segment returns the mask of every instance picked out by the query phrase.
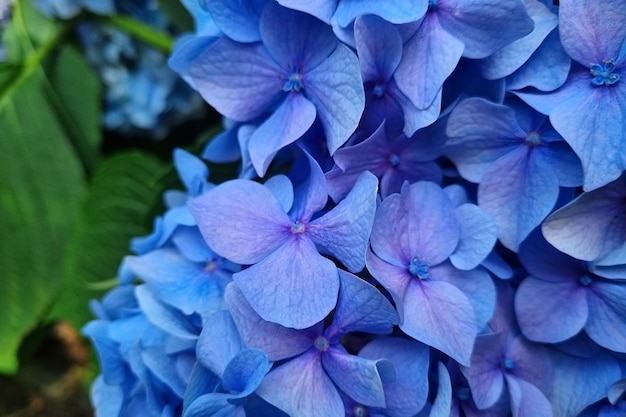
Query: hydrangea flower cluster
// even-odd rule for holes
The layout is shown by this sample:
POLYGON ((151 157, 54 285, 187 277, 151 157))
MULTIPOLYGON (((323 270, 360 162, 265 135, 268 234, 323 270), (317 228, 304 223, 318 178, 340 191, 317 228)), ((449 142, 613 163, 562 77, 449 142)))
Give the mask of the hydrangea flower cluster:
POLYGON ((132 241, 133 255, 125 258, 120 268, 120 286, 92 306, 97 317, 83 330, 95 343, 103 368, 91 392, 98 416, 212 416, 565 417, 618 416, 626 410, 626 217, 626 83, 626 10, 622 0, 561 0, 560 5, 538 0, 398 0, 394 2, 339 0, 187 0, 183 2, 195 18, 196 32, 180 38, 169 64, 225 118, 225 130, 204 149, 202 157, 214 163, 240 161, 239 177, 211 185, 206 164, 182 149, 174 153, 175 166, 186 190, 165 193, 166 212, 155 220, 153 234, 132 241))
MULTIPOLYGON (((91 22, 79 25, 78 32, 88 63, 97 70, 103 85, 104 97, 103 126, 107 129, 128 135, 134 134, 147 136, 157 139, 164 139, 172 128, 194 115, 199 114, 203 106, 201 98, 168 67, 166 54, 133 38, 128 34, 109 25, 91 22)), ((44 14, 65 19, 75 16, 82 9, 99 14, 119 14, 132 17, 155 29, 165 32, 170 32, 170 24, 164 14, 159 8, 156 0, 113 0, 101 1, 37 0, 36 4, 44 14)))

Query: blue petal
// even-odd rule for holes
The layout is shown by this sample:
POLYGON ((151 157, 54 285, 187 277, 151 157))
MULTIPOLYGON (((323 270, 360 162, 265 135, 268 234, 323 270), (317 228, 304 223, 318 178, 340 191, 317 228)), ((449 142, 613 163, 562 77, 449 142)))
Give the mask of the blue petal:
POLYGON ((208 415, 216 417, 245 417, 245 412, 242 407, 239 407, 228 402, 230 395, 222 393, 210 393, 198 397, 187 407, 182 417, 203 417, 208 415), (240 410, 236 410, 238 407, 240 410))
POLYGON ((262 398, 284 411, 291 416, 311 417, 328 416, 344 416, 345 413, 343 403, 333 383, 323 370, 320 357, 319 350, 310 350, 278 367, 267 375, 257 392, 262 398))
POLYGON ((294 236, 260 262, 244 270, 233 275, 233 278, 252 307, 263 319, 289 327, 302 329, 311 326, 320 321, 335 307, 339 288, 339 282, 336 266, 329 260, 320 255, 311 240, 305 237, 294 236))
POLYGON ((543 393, 532 384, 524 380, 510 375, 505 375, 510 395, 513 417, 553 417, 552 407, 550 403, 543 393))
POLYGON ((399 0, 392 3, 382 3, 377 0, 340 0, 338 4, 334 18, 341 27, 348 27, 358 16, 369 15, 377 15, 389 22, 396 24, 408 23, 417 21, 423 17, 427 10, 428 4, 428 0, 399 0))
MULTIPOLYGON (((393 75, 402 57, 402 39, 399 33, 395 27, 389 23, 375 16, 367 15, 359 17, 355 22, 354 27, 354 32, 357 52, 359 59, 362 77, 364 82, 371 82, 385 83, 389 81, 393 75)), ((358 4, 364 4, 361 0, 358 4)), ((342 4, 347 3, 343 0, 342 4)))
POLYGON ((209 246, 217 253, 235 262, 242 264, 253 264, 266 257, 286 241, 290 235, 291 221, 271 192, 261 184, 246 180, 232 180, 221 184, 205 193, 201 196, 191 200, 188 207, 198 223, 198 226, 209 246))
POLYGON ((112 417, 120 415, 121 410, 124 403, 124 394, 120 385, 109 385, 105 383, 102 376, 98 376, 92 385, 90 397, 94 407, 96 408, 98 417, 112 417))
POLYGON ((414 104, 419 109, 425 109, 430 107, 440 93, 444 81, 452 72, 456 66, 463 52, 464 46, 462 42, 441 28, 437 14, 428 13, 424 19, 419 29, 405 45, 402 59, 396 71, 394 78, 399 88, 414 104))
POLYGON ((312 126, 316 116, 316 110, 313 104, 300 93, 290 93, 274 112, 254 132, 248 143, 248 150, 253 165, 260 177, 264 176, 269 165, 278 151, 297 140, 312 126))
POLYGON ((228 311, 220 310, 210 317, 210 325, 204 326, 198 339, 196 348, 197 360, 218 376, 222 376, 226 366, 244 347, 232 318, 228 311))
POLYGON ((229 362, 224 371, 222 378, 222 386, 224 390, 234 394, 234 398, 243 398, 252 394, 257 388, 265 376, 272 366, 272 363, 268 361, 266 353, 258 349, 245 349, 240 352, 229 362))
POLYGON ((626 27, 623 23, 626 19, 626 11, 622 0, 606 0, 601 2, 580 0, 575 2, 566 2, 559 6, 559 28, 563 46, 569 55, 582 65, 587 66, 592 63, 599 63, 605 60, 618 58, 623 41, 626 37, 626 27))
POLYGON ((385 394, 383 390, 383 382, 379 373, 379 367, 394 367, 388 360, 371 360, 351 355, 342 350, 335 348, 331 348, 322 355, 322 365, 327 373, 333 381, 341 390, 358 403, 368 406, 377 407, 385 407, 385 394))
POLYGON ((456 214, 459 221, 461 235, 459 239, 459 244, 450 258, 451 263, 456 267, 463 270, 469 270, 474 268, 482 262, 492 250, 496 242, 498 233, 498 228, 493 218, 480 208, 472 204, 462 204, 456 208, 456 214))
POLYGON ((158 327, 171 334, 183 339, 195 340, 198 336, 198 331, 181 312, 160 302, 148 286, 144 284, 136 287, 135 292, 137 299, 142 310, 148 319, 158 327))
POLYGON ((441 27, 466 45, 462 56, 469 58, 485 58, 506 45, 531 33, 534 26, 533 20, 527 14, 524 2, 520 0, 508 1, 504 3, 499 0, 480 0, 469 2, 462 0, 442 0, 438 9, 441 27), (499 36, 494 36, 495 32, 499 36))
POLYGON ((216 26, 220 28, 225 35, 234 40, 240 42, 253 42, 261 40, 259 29, 259 21, 262 10, 267 0, 204 0, 202 2, 213 19, 216 26))
POLYGON ((534 228, 538 226, 551 211, 557 202, 559 190, 558 179, 554 171, 545 158, 540 154, 541 150, 536 150, 521 144, 519 148, 502 156, 485 172, 478 189, 478 205, 494 217, 498 226, 498 237, 504 246, 516 252, 519 245, 534 228))
POLYGON ((363 280, 349 273, 339 270, 340 285, 339 296, 332 323, 324 333, 334 339, 351 332, 358 331, 382 334, 391 333, 393 326, 398 323, 398 317, 392 305, 375 287, 363 280))
POLYGON ((289 213, 290 217, 302 221, 307 221, 324 208, 328 201, 328 191, 325 176, 319 164, 309 153, 305 152, 305 158, 300 159, 307 162, 302 164, 308 166, 302 168, 302 172, 305 176, 304 180, 298 183, 296 190, 296 199, 293 207, 289 213))
POLYGON ((470 387, 473 401, 479 409, 484 409, 490 407, 496 403, 502 394, 504 387, 504 379, 503 372, 500 361, 504 352, 504 335, 501 333, 491 333, 477 336, 471 360, 471 366, 461 368, 462 373, 466 377, 470 387))
POLYGON ((286 7, 308 13, 316 17, 326 23, 330 23, 332 17, 335 12, 336 6, 338 0, 311 0, 304 2, 300 0, 277 0, 278 3, 286 7))
POLYGON ((611 384, 620 378, 620 367, 615 358, 603 352, 596 353, 591 358, 584 358, 565 354, 555 350, 552 354, 554 366, 553 381, 549 399, 556 416, 577 416, 583 409, 605 397, 611 384))
POLYGON ((283 211, 287 213, 291 208, 293 204, 294 198, 294 194, 293 185, 287 176, 283 175, 276 175, 269 178, 264 184, 265 187, 269 189, 278 201, 279 201, 283 211))
POLYGON ((204 99, 223 115, 237 121, 249 121, 271 110, 286 94, 282 89, 280 78, 283 71, 268 54, 264 46, 260 44, 240 44, 232 41, 227 38, 222 38, 214 43, 201 54, 194 62, 189 71, 191 77, 204 99))
POLYGON ((597 281, 591 284, 591 293, 588 298, 589 308, 589 319, 584 329, 593 341, 604 347, 619 352, 626 353, 626 285, 619 283, 597 281))
POLYGON ((450 376, 445 366, 440 362, 438 362, 438 386, 437 395, 429 414, 429 417, 449 417, 450 415, 452 403, 452 389, 450 376))
POLYGON ((626 130, 623 123, 626 118, 626 83, 620 82, 612 86, 593 87, 588 79, 583 78, 572 82, 571 88, 577 88, 576 93, 570 95, 555 108, 550 114, 550 121, 554 127, 568 143, 576 153, 582 162, 584 173, 584 182, 583 187, 585 191, 590 191, 600 187, 618 178, 626 166, 626 130))
POLYGON ((359 272, 365 266, 365 254, 376 208, 376 194, 378 181, 374 175, 365 171, 359 178, 351 191, 338 205, 325 215, 311 222, 309 229, 309 235, 321 252, 335 256, 344 264, 350 272, 359 272))
POLYGON ((314 340, 322 331, 321 324, 305 330, 297 330, 288 328, 263 320, 251 307, 235 284, 230 284, 227 288, 225 294, 225 300, 244 342, 246 346, 263 350, 267 353, 270 360, 276 361, 292 357, 300 354, 311 348, 314 340))
POLYGON ((325 131, 329 151, 331 155, 342 145, 346 142, 357 127, 365 105, 365 98, 363 86, 360 74, 358 59, 350 49, 343 45, 339 45, 333 53, 323 62, 305 75, 305 81, 308 83, 304 91, 306 96, 315 104, 317 112, 325 131))
POLYGON ((408 339, 395 337, 384 337, 372 340, 359 351, 359 355, 368 359, 386 358, 392 362, 395 369, 396 379, 392 382, 382 382, 385 391, 386 411, 391 417, 414 416, 426 403, 428 392, 428 378, 429 348, 422 344, 408 339))

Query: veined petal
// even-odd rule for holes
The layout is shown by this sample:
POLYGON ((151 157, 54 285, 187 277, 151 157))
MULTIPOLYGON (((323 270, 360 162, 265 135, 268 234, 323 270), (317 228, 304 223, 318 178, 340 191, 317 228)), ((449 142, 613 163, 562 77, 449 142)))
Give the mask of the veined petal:
POLYGON ((368 241, 376 209, 376 197, 378 181, 374 175, 366 171, 360 175, 351 191, 338 205, 325 215, 311 222, 307 233, 322 253, 330 254, 338 258, 350 272, 357 272, 364 268, 365 262, 365 253, 368 245, 368 241))
MULTIPOLYGON (((378 17, 370 15, 363 15, 356 19, 354 26, 354 33, 363 81, 366 82, 370 81, 384 83, 388 82, 393 75, 401 59, 403 43, 400 35, 396 28, 390 23, 378 17)), ((363 5, 363 0, 358 2, 363 5)), ((342 4, 347 2, 343 1, 342 4)))
POLYGON ((220 255, 240 264, 252 264, 258 262, 275 250, 289 238, 291 221, 282 208, 279 202, 267 188, 260 184, 252 181, 236 179, 223 183, 189 202, 189 208, 197 222, 200 230, 208 245, 220 255))
POLYGON ((536 387, 532 384, 522 379, 509 375, 505 375, 511 401, 511 406, 513 417, 553 417, 551 404, 543 393, 536 387))
POLYGON ((277 0, 278 3, 286 7, 308 13, 316 17, 326 23, 329 24, 336 9, 337 0, 311 0, 304 2, 300 0, 277 0))
POLYGON ((312 241, 307 236, 294 236, 260 262, 233 275, 234 280, 254 310, 265 320, 288 327, 301 329, 312 326, 323 319, 335 307, 339 289, 339 281, 337 269, 333 262, 320 255, 312 241))
POLYGON ((205 100, 225 116, 238 121, 248 121, 269 111, 286 95, 280 82, 281 69, 268 54, 264 46, 258 43, 252 44, 240 44, 232 41, 227 38, 222 38, 214 43, 201 54, 194 62, 189 71, 190 76, 205 100))
POLYGON ((437 365, 438 369, 438 386, 437 395, 429 414, 429 417, 449 417, 450 415, 452 404, 452 389, 450 376, 444 364, 439 361, 437 365))
POLYGON ((334 18, 341 27, 348 27, 358 16, 369 15, 376 15, 391 23, 398 24, 414 22, 423 17, 426 12, 428 5, 427 0, 400 0, 390 3, 382 3, 377 0, 340 0, 334 18))
POLYGON ((402 201, 400 194, 392 194, 384 199, 376 211, 370 238, 371 247, 374 254, 383 261, 394 266, 406 268, 411 258, 414 254, 409 246, 409 238, 407 224, 407 219, 409 215, 408 208, 402 201))
POLYGON ((229 312, 225 310, 221 310, 214 314, 210 319, 211 326, 204 326, 197 342, 196 351, 198 361, 220 377, 222 375, 226 366, 244 347, 236 327, 229 312))
POLYGON ((205 0, 203 2, 206 9, 210 14, 215 24, 225 35, 234 40, 240 42, 253 42, 261 40, 259 29, 259 21, 265 0, 205 0))
POLYGON ((262 398, 284 411, 291 416, 312 417, 344 417, 345 413, 343 403, 333 383, 323 370, 319 351, 312 349, 280 366, 268 374, 264 379, 257 392, 262 398))
POLYGON ((304 75, 305 88, 304 93, 316 107, 318 115, 323 125, 327 140, 328 148, 331 155, 342 145, 346 142, 357 127, 365 105, 365 96, 359 68, 358 58, 344 45, 339 45, 331 55, 318 66, 304 75))
POLYGON ((485 409, 495 404, 502 394, 504 387, 504 377, 500 362, 502 357, 504 348, 503 344, 505 336, 501 333, 490 333, 477 336, 474 348, 471 358, 471 366, 465 366, 460 369, 466 378, 472 393, 472 398, 478 409, 485 409))
POLYGON ((285 100, 274 111, 269 118, 262 123, 254 132, 248 143, 248 150, 253 165, 260 177, 264 176, 269 165, 278 151, 297 140, 312 126, 316 116, 315 106, 300 93, 294 92, 288 94, 285 100))
POLYGON ((605 0, 601 2, 582 0, 574 2, 566 2, 559 6, 559 28, 563 47, 572 58, 584 66, 588 66, 593 63, 599 63, 605 60, 618 58, 622 44, 626 38, 626 9, 622 0, 605 0))
POLYGON ((243 398, 252 394, 257 388, 273 364, 268 360, 266 353, 258 349, 244 349, 237 354, 228 364, 225 369, 222 378, 222 386, 224 390, 234 394, 234 398, 243 398))
POLYGON ((314 338, 323 331, 321 324, 310 329, 298 330, 284 327, 278 324, 265 321, 254 311, 237 286, 233 283, 226 288, 225 295, 225 301, 229 308, 233 320, 236 324, 242 339, 246 346, 261 349, 267 353, 270 360, 276 361, 296 356, 304 352, 313 346, 314 338))
POLYGON ((403 304, 404 316, 400 328, 409 335, 419 341, 440 350, 461 364, 469 366, 474 340, 477 334, 475 315, 471 304, 459 289, 449 283, 434 281, 411 282, 407 289, 403 304))
POLYGON ((438 15, 434 13, 427 13, 419 29, 411 39, 405 43, 402 59, 395 73, 394 78, 399 88, 414 104, 419 109, 429 108, 439 93, 445 79, 451 74, 458 62, 463 52, 464 46, 462 42, 441 28, 438 15))
POLYGON ((626 285, 621 283, 605 282, 598 281, 591 284, 591 292, 588 297, 589 309, 589 319, 584 329, 593 341, 604 347, 619 352, 626 353, 626 285))
POLYGON ((456 208, 456 214, 459 220, 460 232, 459 244, 450 258, 451 263, 456 267, 463 270, 469 270, 474 268, 482 262, 492 250, 496 242, 498 233, 498 228, 493 218, 476 205, 470 204, 462 204, 456 208))
POLYGON ((354 400, 366 406, 379 407, 385 407, 385 394, 383 390, 383 382, 379 373, 378 367, 394 367, 388 360, 371 360, 351 355, 344 351, 331 347, 322 356, 322 365, 329 376, 339 388, 354 400))

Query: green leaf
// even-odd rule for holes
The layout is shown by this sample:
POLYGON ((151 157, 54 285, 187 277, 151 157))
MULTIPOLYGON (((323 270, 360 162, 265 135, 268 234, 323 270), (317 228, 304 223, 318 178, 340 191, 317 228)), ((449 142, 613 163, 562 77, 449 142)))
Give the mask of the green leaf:
POLYGON ((78 329, 92 317, 88 309, 88 301, 101 295, 103 289, 98 287, 99 283, 116 276, 118 267, 124 255, 129 254, 129 241, 132 237, 146 235, 150 230, 145 226, 151 223, 152 210, 159 201, 162 190, 160 180, 172 168, 152 156, 135 151, 121 153, 103 161, 94 175, 75 230, 69 245, 63 273, 62 290, 59 298, 53 308, 50 318, 60 317, 70 320, 78 329))
POLYGON ((99 150, 99 95, 98 82, 75 51, 62 42, 70 28, 43 18, 34 10, 30 1, 16 1, 14 5, 12 22, 6 32, 10 62, 0 65, 0 230, 0 272, 0 304, 3 310, 0 325, 0 372, 14 372, 17 368, 16 352, 24 335, 36 326, 46 314, 59 288, 65 247, 76 221, 85 189, 85 175, 97 162, 99 150))

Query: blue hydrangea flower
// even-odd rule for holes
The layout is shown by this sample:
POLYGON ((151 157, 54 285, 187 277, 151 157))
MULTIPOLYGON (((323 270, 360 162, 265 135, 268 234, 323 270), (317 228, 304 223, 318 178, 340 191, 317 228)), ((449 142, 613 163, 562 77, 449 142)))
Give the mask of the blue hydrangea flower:
POLYGON ((206 241, 217 253, 234 262, 251 266, 232 277, 257 313, 266 320, 297 328, 308 327, 321 320, 335 305, 339 284, 336 265, 319 253, 333 255, 351 271, 358 272, 363 268, 366 248, 375 209, 377 179, 367 171, 358 180, 350 193, 336 207, 319 217, 314 217, 327 204, 328 194, 323 174, 315 162, 311 161, 310 178, 296 190, 295 199, 292 183, 284 176, 280 182, 272 182, 273 190, 250 180, 234 180, 223 183, 190 202, 190 208, 206 241))
POLYGON ((357 57, 344 45, 339 43, 333 35, 331 28, 310 16, 277 6, 274 2, 269 2, 262 13, 260 24, 262 43, 242 44, 223 38, 213 44, 194 61, 191 76, 195 84, 208 102, 227 117, 244 123, 262 115, 266 118, 249 140, 248 147, 252 162, 259 175, 263 175, 275 154, 282 148, 298 139, 310 128, 317 117, 321 120, 331 154, 348 139, 357 126, 364 107, 364 95, 357 57), (274 30, 279 26, 284 30, 280 35, 274 30))
POLYGON ((341 285, 336 308, 329 325, 325 327, 323 321, 303 330, 292 329, 265 321, 254 312, 240 291, 232 284, 227 287, 225 298, 244 343, 248 346, 263 349, 271 360, 283 360, 281 365, 272 370, 262 382, 257 392, 262 398, 291 415, 300 415, 304 417, 321 415, 344 417, 344 407, 339 390, 357 402, 369 406, 384 408, 386 404, 383 383, 395 380, 392 362, 378 358, 372 360, 349 354, 341 344, 341 337, 351 332, 364 332, 378 334, 390 333, 393 325, 397 323, 397 314, 389 302, 376 288, 357 277, 341 270, 339 274, 341 285))
POLYGON ((114 14, 116 10, 115 0, 34 0, 34 4, 45 14, 51 17, 58 17, 62 19, 69 19, 77 15, 83 9, 85 9, 98 14, 114 14))

